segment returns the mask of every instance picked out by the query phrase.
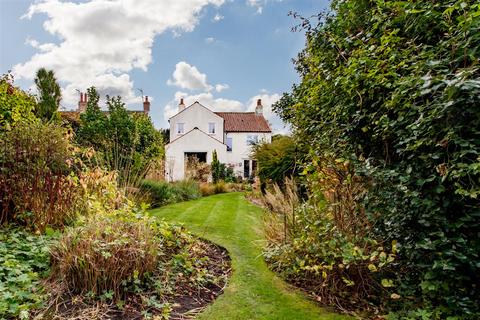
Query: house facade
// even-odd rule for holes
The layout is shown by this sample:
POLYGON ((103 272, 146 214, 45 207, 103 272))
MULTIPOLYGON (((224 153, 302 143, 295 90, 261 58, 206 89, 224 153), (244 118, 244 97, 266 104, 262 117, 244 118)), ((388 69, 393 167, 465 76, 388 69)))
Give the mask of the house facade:
POLYGON ((263 115, 263 107, 259 98, 255 112, 215 112, 197 102, 187 107, 181 98, 177 113, 169 119, 170 127, 170 143, 165 146, 166 159, 165 168, 166 181, 176 181, 184 179, 187 159, 194 156, 201 162, 211 163, 213 154, 215 150, 219 161, 233 168, 235 176, 246 178, 253 176, 256 168, 256 161, 252 157, 252 145, 261 142, 271 142, 272 130, 263 115))

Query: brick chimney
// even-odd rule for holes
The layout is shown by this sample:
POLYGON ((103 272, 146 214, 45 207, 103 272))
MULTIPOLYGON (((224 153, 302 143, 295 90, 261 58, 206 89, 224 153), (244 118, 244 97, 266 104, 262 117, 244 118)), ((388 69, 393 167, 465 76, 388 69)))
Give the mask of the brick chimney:
POLYGON ((263 114, 263 108, 262 103, 260 98, 259 100, 258 98, 257 103, 255 110, 255 113, 258 114, 263 114))
POLYGON ((145 96, 145 101, 143 103, 143 110, 145 114, 149 114, 150 110, 150 103, 148 99, 148 96, 145 96))
POLYGON ((83 113, 81 112, 85 112, 87 107, 87 94, 81 93, 80 94, 80 101, 78 103, 78 112, 83 113))
POLYGON ((180 112, 184 110, 185 108, 184 99, 182 98, 181 97, 180 102, 178 108, 178 112, 180 112))

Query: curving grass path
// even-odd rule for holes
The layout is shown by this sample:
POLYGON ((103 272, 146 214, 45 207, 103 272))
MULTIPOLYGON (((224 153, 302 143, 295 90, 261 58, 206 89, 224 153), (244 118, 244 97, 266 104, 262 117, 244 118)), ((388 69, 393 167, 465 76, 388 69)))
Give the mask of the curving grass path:
POLYGON ((151 210, 152 214, 168 221, 183 223, 190 230, 197 235, 219 244, 228 250, 232 259, 233 272, 228 286, 223 294, 199 316, 199 319, 239 319, 243 320, 262 319, 347 319, 347 317, 323 310, 310 301, 301 293, 286 284, 272 273, 267 267, 261 256, 261 248, 263 240, 261 225, 261 218, 262 210, 246 201, 242 193, 227 193, 203 198, 151 210))

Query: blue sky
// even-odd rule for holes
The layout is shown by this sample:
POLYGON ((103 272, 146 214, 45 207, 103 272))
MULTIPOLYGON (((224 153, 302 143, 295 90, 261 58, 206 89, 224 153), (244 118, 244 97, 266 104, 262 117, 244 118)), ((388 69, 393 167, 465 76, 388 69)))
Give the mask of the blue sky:
POLYGON ((247 111, 253 109, 256 98, 262 98, 266 116, 278 132, 285 130, 279 120, 268 109, 298 78, 291 61, 304 45, 304 34, 290 32, 297 21, 287 15, 289 11, 295 11, 307 17, 325 9, 328 4, 327 0, 142 0, 109 1, 105 0, 57 1, 0 0, 0 71, 13 70, 18 85, 26 89, 31 87, 35 70, 42 66, 55 70, 63 89, 62 108, 74 109, 78 99, 76 89, 83 91, 91 84, 97 86, 102 94, 121 95, 132 110, 141 108, 140 87, 152 100, 151 115, 157 128, 168 126, 166 121, 175 111, 180 97, 185 97, 187 105, 197 100, 215 111, 247 111))

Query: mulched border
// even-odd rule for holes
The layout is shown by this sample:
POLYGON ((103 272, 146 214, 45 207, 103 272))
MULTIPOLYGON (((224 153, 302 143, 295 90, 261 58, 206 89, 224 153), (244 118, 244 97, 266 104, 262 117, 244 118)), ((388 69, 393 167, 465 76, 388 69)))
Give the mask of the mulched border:
MULTIPOLYGON (((173 320, 188 319, 193 319, 218 297, 222 294, 227 284, 232 272, 231 265, 231 259, 226 249, 207 240, 198 238, 198 244, 204 248, 206 252, 205 256, 209 258, 207 268, 216 278, 221 280, 220 283, 212 284, 199 288, 195 288, 187 282, 181 283, 176 287, 175 294, 164 296, 161 302, 167 302, 172 305, 172 309, 169 319, 173 320)), ((123 309, 118 308, 114 303, 103 303, 98 301, 92 302, 80 295, 72 295, 67 293, 60 296, 55 296, 55 292, 67 292, 59 283, 53 282, 46 280, 45 285, 47 291, 52 293, 52 298, 47 302, 48 306, 39 311, 34 315, 33 319, 66 319, 73 320, 102 319, 144 319, 142 299, 139 294, 131 294, 125 298, 125 305, 123 309)), ((162 314, 162 310, 153 308, 148 311, 153 317, 162 314)))

